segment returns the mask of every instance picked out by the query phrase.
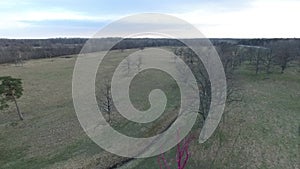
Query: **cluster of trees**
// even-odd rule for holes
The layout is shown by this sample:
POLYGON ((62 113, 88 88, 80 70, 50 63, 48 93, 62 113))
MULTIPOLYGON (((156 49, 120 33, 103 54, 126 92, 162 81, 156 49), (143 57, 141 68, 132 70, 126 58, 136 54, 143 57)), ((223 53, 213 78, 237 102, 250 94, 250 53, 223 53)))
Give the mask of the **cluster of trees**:
POLYGON ((262 72, 271 73, 271 69, 275 66, 279 66, 281 70, 281 73, 283 73, 290 62, 297 60, 299 60, 300 56, 300 40, 296 39, 259 39, 255 40, 241 40, 245 44, 237 43, 235 44, 223 42, 215 45, 223 62, 225 71, 227 70, 229 65, 233 69, 239 65, 243 62, 247 62, 253 65, 256 74, 262 72), (257 46, 258 43, 261 46, 257 46))
POLYGON ((74 39, 59 38, 57 39, 22 39, 18 40, 14 39, 0 39, 0 63, 14 63, 19 64, 26 60, 30 59, 47 58, 55 57, 64 55, 68 55, 75 54, 79 53, 83 45, 87 39, 73 38, 74 39))
MULTIPOLYGON (((242 97, 239 93, 239 89, 233 74, 237 67, 246 62, 254 66, 255 73, 259 73, 263 71, 270 74, 272 66, 277 66, 281 67, 281 72, 283 73, 289 62, 297 58, 300 53, 300 41, 292 39, 287 40, 283 39, 278 40, 266 40, 261 42, 264 42, 262 46, 255 46, 239 44, 238 40, 233 41, 225 40, 220 41, 214 40, 215 47, 222 61, 227 80, 227 104, 241 101, 242 97)), ((200 101, 200 106, 199 113, 204 121, 206 119, 209 111, 211 99, 211 84, 207 73, 204 66, 197 56, 190 48, 183 46, 182 47, 178 41, 177 47, 175 47, 173 52, 187 64, 194 74, 198 84, 200 101)), ((110 115, 111 115, 113 106, 110 91, 110 87, 107 82, 102 91, 102 97, 100 107, 108 116, 108 121, 111 121, 110 115)), ((134 42, 133 38, 128 40, 131 44, 146 41, 148 39, 141 39, 134 42)), ((128 59, 126 70, 129 71, 132 64, 128 59)), ((132 66, 139 67, 141 63, 140 59, 139 62, 132 66)), ((174 61, 176 63, 177 56, 174 61)), ((182 72, 186 70, 178 70, 182 72)), ((163 39, 162 42, 166 42, 163 39)), ((125 44, 126 41, 122 43, 125 44)))
POLYGON ((269 59, 272 65, 272 63, 278 64, 281 68, 281 73, 283 73, 286 68, 287 67, 289 62, 296 60, 299 60, 300 56, 300 41, 298 40, 294 40, 288 39, 290 40, 285 40, 275 41, 277 42, 272 41, 264 45, 265 46, 270 50, 269 55, 269 59))
MULTIPOLYGON (((240 44, 240 40, 220 40, 222 41, 214 40, 213 42, 223 64, 225 73, 227 80, 227 97, 226 104, 239 103, 243 98, 240 89, 236 83, 238 83, 235 79, 234 72, 238 67, 244 63, 248 63, 253 65, 256 74, 264 71, 270 74, 272 67, 281 67, 281 73, 284 73, 284 71, 288 65, 288 63, 299 58, 300 54, 300 40, 294 39, 277 39, 275 40, 263 40, 253 41, 257 43, 245 43, 249 40, 243 40, 244 44, 240 44), (258 42, 263 43, 258 46, 258 42)), ((200 99, 200 108, 198 113, 202 116, 202 121, 206 120, 211 102, 211 84, 207 73, 203 66, 194 52, 187 47, 182 46, 174 49, 174 54, 180 57, 190 68, 197 79, 200 99)), ((216 151, 216 158, 223 144, 221 130, 217 134, 219 144, 216 151)), ((164 162, 165 169, 169 167, 163 155, 159 159, 164 162)), ((214 161, 213 159, 211 166, 213 166, 214 161)), ((188 155, 188 150, 185 151, 188 155)), ((227 109, 226 112, 231 111, 227 109)), ((162 165, 159 166, 163 169, 162 165)), ((225 121, 223 117, 223 123, 225 121)), ((239 137, 240 132, 237 136, 239 137)))
MULTIPOLYGON (((200 106, 198 112, 201 118, 201 124, 204 124, 204 122, 207 118, 210 108, 212 95, 211 90, 211 83, 207 72, 204 66, 201 61, 195 53, 189 47, 182 46, 174 49, 174 54, 184 61, 192 71, 197 81, 199 92, 200 102, 200 106)), ((238 53, 238 49, 236 44, 229 43, 225 41, 217 44, 219 46, 215 46, 218 53, 224 66, 225 74, 227 78, 227 98, 226 103, 230 104, 242 101, 242 95, 240 95, 239 90, 240 90, 235 83, 235 80, 233 75, 235 68, 242 63, 243 59, 238 53)), ((190 141, 190 136, 186 137, 188 138, 183 139, 182 145, 178 144, 177 149, 176 158, 177 168, 183 169, 188 165, 186 165, 191 154, 189 149, 190 141)), ((158 162, 161 169, 164 168, 168 169, 170 166, 163 153, 162 155, 158 156, 158 162)), ((222 142, 223 138, 222 134, 217 134, 219 142, 216 152, 215 159, 217 156, 219 151, 222 146, 222 142)), ((209 46, 203 46, 202 50, 208 50, 208 54, 210 53, 211 47, 209 46)), ((221 99, 219 104, 224 104, 221 99)), ((214 159, 211 164, 213 167, 214 159)), ((180 66, 178 69, 182 69, 180 66)), ((183 69, 178 71, 184 71, 183 69)))

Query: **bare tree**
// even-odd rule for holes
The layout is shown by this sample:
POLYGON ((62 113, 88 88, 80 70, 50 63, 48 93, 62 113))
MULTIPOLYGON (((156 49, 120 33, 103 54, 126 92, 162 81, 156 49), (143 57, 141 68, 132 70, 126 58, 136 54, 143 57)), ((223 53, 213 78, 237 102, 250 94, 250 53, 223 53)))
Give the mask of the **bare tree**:
POLYGON ((180 57, 184 54, 183 53, 184 47, 178 47, 180 48, 176 48, 174 51, 174 54, 180 57))
POLYGON ((281 41, 274 42, 271 47, 272 49, 272 51, 276 60, 277 64, 279 64, 281 68, 281 73, 284 73, 284 71, 286 68, 289 62, 293 60, 298 55, 299 55, 298 45, 296 41, 294 40, 279 40, 281 41))
POLYGON ((188 69, 190 69, 193 73, 196 79, 199 91, 200 103, 200 108, 198 112, 201 116, 203 121, 204 120, 205 120, 210 106, 211 94, 211 86, 209 78, 204 66, 200 60, 199 60, 197 55, 189 48, 185 47, 181 47, 176 50, 175 50, 174 54, 175 54, 180 57, 185 62, 188 67, 189 68, 176 65, 177 70, 180 72, 180 78, 184 83, 188 83, 188 77, 186 76, 188 69))
POLYGON ((270 71, 273 60, 273 58, 274 58, 271 50, 267 51, 265 54, 264 61, 266 72, 267 73, 269 74, 271 71, 270 71))
POLYGON ((22 53, 20 52, 18 52, 18 55, 15 60, 15 66, 23 66, 23 62, 22 53))
POLYGON ((136 60, 136 65, 138 69, 139 73, 140 72, 142 63, 142 60, 141 56, 139 56, 137 62, 136 60))
POLYGON ((263 64, 263 55, 260 49, 258 48, 254 48, 254 57, 255 61, 254 63, 255 69, 255 73, 258 74, 261 68, 260 69, 262 62, 263 64))
POLYGON ((102 111, 104 111, 108 116, 108 122, 111 123, 111 116, 113 103, 112 102, 111 89, 111 85, 109 83, 105 83, 103 89, 102 88, 101 93, 100 106, 99 106, 102 111))
POLYGON ((242 56, 243 48, 239 46, 227 43, 222 43, 217 46, 216 47, 219 55, 223 64, 225 73, 227 74, 231 73, 230 74, 235 70, 237 66, 241 65, 243 60, 242 56))
POLYGON ((273 58, 273 56, 270 48, 269 48, 262 46, 254 46, 244 45, 240 45, 238 46, 243 49, 241 49, 243 55, 247 56, 248 59, 250 63, 251 64, 253 65, 255 69, 255 73, 257 74, 263 69, 265 69, 268 74, 269 72, 273 58))
POLYGON ((130 72, 131 66, 131 61, 128 56, 127 58, 126 56, 125 61, 126 59, 126 64, 127 74, 131 73, 130 72))

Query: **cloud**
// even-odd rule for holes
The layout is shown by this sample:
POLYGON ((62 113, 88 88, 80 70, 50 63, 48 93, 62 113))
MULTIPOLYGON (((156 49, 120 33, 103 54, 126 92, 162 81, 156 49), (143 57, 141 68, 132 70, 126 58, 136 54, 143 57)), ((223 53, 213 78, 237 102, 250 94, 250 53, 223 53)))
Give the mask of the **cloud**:
POLYGON ((61 20, 78 21, 90 21, 95 22, 111 20, 117 17, 112 15, 108 16, 93 16, 87 15, 83 13, 71 11, 69 11, 61 9, 60 10, 54 9, 56 10, 44 11, 39 11, 19 12, 15 12, 0 16, 0 20, 3 21, 7 21, 13 23, 26 23, 42 21, 57 21, 61 20))
POLYGON ((77 37, 82 36, 86 37, 93 35, 90 33, 95 31, 105 24, 119 17, 118 16, 112 15, 90 15, 80 12, 54 8, 55 9, 41 10, 17 11, 13 11, 5 13, 5 15, 1 15, 0 11, 0 37, 11 38, 23 38, 48 37, 66 37, 75 36, 77 37), (93 29, 93 31, 90 30, 93 29))
MULTIPOLYGON (((151 9, 157 6, 157 10, 144 11, 147 12, 158 12, 167 13, 185 20, 194 25, 203 33, 208 37, 252 38, 260 38, 264 37, 268 38, 281 37, 300 37, 300 25, 297 21, 300 14, 300 1, 294 0, 287 0, 283 1, 277 0, 248 0, 244 1, 232 0, 227 1, 223 0, 213 1, 208 1, 204 0, 198 1, 190 1, 187 3, 182 3, 182 1, 166 2, 159 3, 158 1, 152 1, 151 9)), ((43 32, 43 37, 51 36, 70 36, 83 35, 90 36, 106 24, 130 14, 140 11, 139 9, 145 9, 144 4, 140 2, 129 5, 122 4, 124 9, 119 8, 112 8, 113 5, 117 5, 116 2, 106 1, 97 1, 73 4, 71 8, 67 6, 70 1, 60 1, 63 3, 57 3, 60 7, 51 6, 47 7, 47 4, 51 2, 46 0, 42 7, 35 0, 29 0, 20 2, 25 8, 18 7, 17 1, 11 1, 0 1, 0 37, 11 37, 11 35, 23 37, 34 36, 34 32, 39 37, 43 32), (99 10, 95 10, 99 7, 99 10)), ((133 22, 151 25, 163 23, 171 25, 173 23, 164 22, 158 19, 147 20, 138 18, 133 22)), ((151 3, 148 0, 146 4, 151 3)))
POLYGON ((300 1, 295 1, 289 0, 285 1, 273 0, 255 0, 250 3, 247 8, 242 9, 244 10, 220 11, 216 11, 213 9, 207 10, 195 9, 190 12, 179 14, 174 14, 174 15, 186 20, 191 23, 198 27, 207 37, 220 37, 243 38, 257 38, 264 37, 268 38, 279 37, 300 37, 300 25, 297 21, 297 17, 300 16, 300 1))

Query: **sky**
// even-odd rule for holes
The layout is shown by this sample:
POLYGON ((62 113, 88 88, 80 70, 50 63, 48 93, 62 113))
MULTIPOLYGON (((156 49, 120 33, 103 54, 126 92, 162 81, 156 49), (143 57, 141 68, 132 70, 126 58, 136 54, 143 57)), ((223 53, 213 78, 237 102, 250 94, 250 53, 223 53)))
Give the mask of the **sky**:
POLYGON ((0 38, 46 38, 69 37, 82 37, 87 38, 91 37, 102 28, 114 21, 133 14, 144 13, 162 13, 177 17, 190 23, 199 29, 207 38, 300 38, 300 24, 299 20, 300 12, 300 0, 201 0, 83 0, 0 0, 0 38))

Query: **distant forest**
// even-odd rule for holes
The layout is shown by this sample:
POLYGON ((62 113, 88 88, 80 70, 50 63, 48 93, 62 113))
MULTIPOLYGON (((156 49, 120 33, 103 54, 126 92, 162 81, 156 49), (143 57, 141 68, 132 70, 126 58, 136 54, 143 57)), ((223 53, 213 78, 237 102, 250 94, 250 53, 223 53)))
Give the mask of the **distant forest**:
MULTIPOLYGON (((78 54, 88 39, 80 38, 57 38, 55 39, 0 39, 0 63, 15 63, 29 59, 48 58, 56 57, 66 55, 78 54)), ((231 46, 242 46, 240 45, 259 47, 267 48, 274 51, 284 48, 286 49, 284 51, 289 50, 293 50, 294 57, 300 56, 300 39, 210 39, 214 46, 218 47, 231 46)), ((126 39, 122 40, 122 42, 120 38, 102 38, 93 40, 101 45, 101 49, 96 45, 96 51, 103 50, 108 50, 108 47, 115 43, 119 41, 112 49, 117 49, 121 50, 135 48, 155 47, 168 46, 172 46, 177 47, 184 46, 180 41, 173 39, 154 39, 148 38, 130 39, 126 39)), ((202 39, 190 39, 196 41, 202 39)))

